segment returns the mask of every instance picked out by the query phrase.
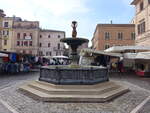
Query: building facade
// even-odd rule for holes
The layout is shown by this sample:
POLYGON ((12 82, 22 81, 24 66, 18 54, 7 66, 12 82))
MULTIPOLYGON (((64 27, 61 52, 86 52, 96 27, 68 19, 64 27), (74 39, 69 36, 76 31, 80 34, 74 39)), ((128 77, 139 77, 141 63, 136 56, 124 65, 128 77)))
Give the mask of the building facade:
POLYGON ((63 31, 51 30, 41 29, 39 35, 39 55, 46 56, 56 56, 63 55, 65 49, 63 48, 65 48, 64 43, 60 42, 61 39, 65 38, 65 32, 63 31))
POLYGON ((63 55, 65 48, 64 44, 60 42, 60 39, 65 38, 65 33, 64 31, 50 30, 40 29, 39 25, 39 21, 21 21, 23 20, 19 17, 5 17, 3 10, 0 10, 0 51, 6 51, 13 52, 30 54, 37 55, 55 56, 59 55, 63 55))
POLYGON ((13 47, 12 49, 13 45, 13 40, 14 42, 13 35, 13 25, 15 21, 19 21, 22 19, 18 17, 4 17, 3 20, 2 24, 3 28, 2 33, 2 43, 1 41, 2 45, 2 50, 5 51, 14 51, 13 47))
POLYGON ((135 25, 133 24, 98 24, 96 27, 92 41, 92 48, 96 50, 104 50, 109 48, 110 47, 117 46, 121 46, 134 45, 135 43, 135 25))
POLYGON ((5 16, 4 11, 0 9, 0 50, 2 50, 2 39, 3 27, 3 19, 5 16))
POLYGON ((19 53, 23 53, 37 55, 38 53, 39 47, 38 49, 39 39, 39 22, 37 21, 15 21, 13 24, 13 30, 12 28, 13 33, 12 37, 13 41, 12 39, 12 46, 13 44, 12 48, 15 52, 19 53))
POLYGON ((136 45, 148 46, 150 43, 150 0, 135 0, 130 4, 135 5, 135 11, 136 9, 135 14, 134 21, 135 25, 136 37, 136 45))

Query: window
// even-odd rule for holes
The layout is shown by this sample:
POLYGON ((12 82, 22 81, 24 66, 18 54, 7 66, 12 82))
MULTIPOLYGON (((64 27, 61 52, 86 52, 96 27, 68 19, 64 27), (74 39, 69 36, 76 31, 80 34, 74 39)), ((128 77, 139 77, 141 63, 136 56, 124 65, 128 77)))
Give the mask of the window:
POLYGON ((19 41, 20 37, 20 33, 17 33, 17 38, 19 41))
POLYGON ((52 54, 50 50, 49 54, 51 57, 52 54))
POLYGON ((107 44, 106 44, 104 49, 108 49, 110 46, 107 44))
POLYGON ((17 46, 20 46, 20 41, 17 41, 17 46))
POLYGON ((3 31, 3 35, 9 35, 9 31, 7 30, 8 31, 3 31))
POLYGON ((42 43, 40 43, 39 46, 42 47, 42 43))
POLYGON ((40 35, 40 38, 42 38, 42 35, 40 35))
POLYGON ((60 35, 58 35, 58 38, 60 38, 60 35))
POLYGON ((48 35, 48 39, 49 38, 52 36, 48 35))
POLYGON ((31 42, 30 40, 29 45, 32 46, 32 41, 31 42))
POLYGON ((4 45, 7 45, 7 40, 4 40, 4 45))
POLYGON ((42 56, 43 54, 43 52, 41 51, 39 51, 39 55, 42 56))
POLYGON ((24 42, 22 40, 21 46, 25 45, 24 44, 24 42))
POLYGON ((7 30, 6 34, 7 33, 6 35, 9 35, 9 31, 7 30))
POLYGON ((144 8, 144 3, 142 1, 140 4, 140 10, 141 12, 144 8))
POLYGON ((105 32, 105 40, 109 40, 110 38, 110 33, 109 32, 105 32))
POLYGON ((28 46, 28 41, 24 41, 24 46, 28 46))
POLYGON ((3 31, 3 35, 5 35, 5 31, 3 31))
POLYGON ((131 35, 131 40, 135 40, 135 32, 132 32, 131 35))
POLYGON ((52 44, 48 43, 48 47, 52 46, 50 45, 52 44))
POLYGON ((32 40, 32 33, 30 33, 30 36, 32 40))
POLYGON ((118 40, 123 40, 123 33, 118 33, 118 40))
POLYGON ((60 43, 58 43, 58 49, 60 49, 60 43))
POLYGON ((145 32, 145 22, 141 22, 143 23, 138 24, 138 29, 137 27, 138 31, 138 34, 141 34, 145 32))
POLYGON ((49 54, 49 52, 46 52, 46 56, 50 55, 49 54))
POLYGON ((24 33, 23 36, 24 40, 26 36, 26 33, 24 33))
POLYGON ((4 27, 8 27, 8 22, 4 22, 4 27))

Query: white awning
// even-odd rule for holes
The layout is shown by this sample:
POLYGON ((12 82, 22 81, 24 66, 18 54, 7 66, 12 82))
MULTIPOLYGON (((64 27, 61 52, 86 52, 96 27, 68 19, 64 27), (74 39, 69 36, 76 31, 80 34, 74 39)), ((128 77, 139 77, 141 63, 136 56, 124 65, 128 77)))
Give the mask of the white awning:
POLYGON ((150 60, 150 52, 140 52, 140 54, 139 52, 135 58, 136 59, 137 59, 150 60))
POLYGON ((150 46, 115 46, 110 48, 109 48, 104 51, 107 52, 114 52, 112 53, 116 52, 119 53, 127 51, 138 51, 139 52, 150 51, 150 46))
POLYGON ((135 58, 137 55, 137 53, 125 53, 124 55, 123 53, 123 58, 126 59, 135 59, 135 58))
POLYGON ((59 58, 68 59, 70 57, 64 56, 52 56, 52 58, 59 58))
POLYGON ((125 53, 124 55, 124 59, 128 59, 139 60, 137 59, 142 60, 150 60, 150 52, 141 52, 137 53, 125 53))
POLYGON ((0 53, 0 57, 8 57, 8 54, 0 53))

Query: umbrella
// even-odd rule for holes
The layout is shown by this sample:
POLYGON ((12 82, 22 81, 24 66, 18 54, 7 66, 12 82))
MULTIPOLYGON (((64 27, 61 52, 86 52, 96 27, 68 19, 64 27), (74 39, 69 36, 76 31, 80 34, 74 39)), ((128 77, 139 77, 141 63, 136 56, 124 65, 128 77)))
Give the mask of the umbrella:
POLYGON ((0 57, 8 57, 8 54, 0 53, 0 57))

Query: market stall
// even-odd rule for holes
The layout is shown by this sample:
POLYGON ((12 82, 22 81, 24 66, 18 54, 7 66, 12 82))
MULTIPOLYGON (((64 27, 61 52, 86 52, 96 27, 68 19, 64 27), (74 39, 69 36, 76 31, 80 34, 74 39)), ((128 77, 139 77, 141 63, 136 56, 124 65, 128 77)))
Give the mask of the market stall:
POLYGON ((29 72, 32 68, 36 61, 35 58, 37 57, 28 54, 24 54, 12 52, 0 51, 0 73, 9 74, 13 74, 23 72, 29 72))

